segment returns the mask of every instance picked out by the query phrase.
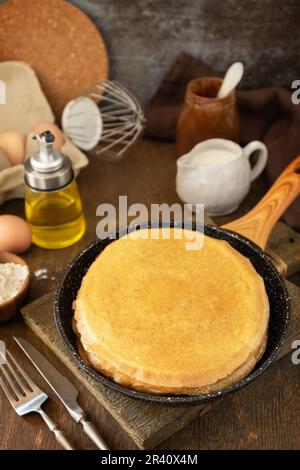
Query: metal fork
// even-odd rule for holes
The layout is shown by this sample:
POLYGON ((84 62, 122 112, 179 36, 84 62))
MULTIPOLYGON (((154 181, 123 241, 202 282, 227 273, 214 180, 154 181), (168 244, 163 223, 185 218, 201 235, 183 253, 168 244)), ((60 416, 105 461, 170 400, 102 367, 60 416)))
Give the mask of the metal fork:
MULTIPOLYGON (((0 369, 2 376, 0 373, 0 384, 5 394, 18 415, 22 416, 32 412, 38 412, 50 430, 54 434, 56 439, 65 450, 74 450, 73 446, 67 439, 64 434, 47 414, 42 410, 41 406, 48 398, 47 394, 40 390, 38 386, 33 382, 27 374, 18 364, 10 352, 6 349, 6 356, 3 364, 0 365, 0 369)), ((0 353, 0 359, 4 359, 3 355, 0 353)))

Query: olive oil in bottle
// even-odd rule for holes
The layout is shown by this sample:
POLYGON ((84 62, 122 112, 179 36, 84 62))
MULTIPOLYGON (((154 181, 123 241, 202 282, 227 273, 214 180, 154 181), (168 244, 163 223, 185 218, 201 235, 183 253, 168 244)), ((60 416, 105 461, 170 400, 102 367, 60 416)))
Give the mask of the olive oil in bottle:
POLYGON ((35 137, 39 143, 39 151, 33 154, 25 163, 25 211, 27 220, 31 226, 33 243, 43 248, 54 249, 67 247, 77 242, 84 235, 86 227, 81 202, 70 159, 58 151, 53 149, 54 136, 49 130, 35 137))

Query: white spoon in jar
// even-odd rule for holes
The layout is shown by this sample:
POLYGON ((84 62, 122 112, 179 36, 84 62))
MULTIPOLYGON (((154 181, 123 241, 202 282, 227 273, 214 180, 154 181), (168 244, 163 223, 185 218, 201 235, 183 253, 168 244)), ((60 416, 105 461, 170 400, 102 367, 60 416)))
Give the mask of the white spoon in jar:
POLYGON ((244 67, 242 63, 240 62, 234 62, 229 68, 226 73, 221 86, 218 92, 217 97, 218 99, 224 98, 227 96, 234 90, 241 80, 243 76, 244 71, 244 67))

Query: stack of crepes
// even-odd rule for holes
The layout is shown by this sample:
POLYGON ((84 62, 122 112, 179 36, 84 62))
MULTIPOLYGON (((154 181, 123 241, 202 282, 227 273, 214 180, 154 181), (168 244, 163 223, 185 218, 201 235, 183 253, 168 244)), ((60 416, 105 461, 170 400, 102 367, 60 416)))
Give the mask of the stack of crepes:
POLYGON ((196 395, 220 390, 248 375, 262 355, 266 346, 269 315, 269 304, 263 280, 249 261, 226 242, 208 237, 199 233, 175 228, 171 229, 142 229, 113 242, 98 256, 84 277, 74 305, 74 327, 80 339, 79 349, 83 358, 95 368, 115 381, 133 389, 154 393, 183 394, 196 395), (202 249, 192 250, 186 248, 194 237, 204 237, 202 249), (171 230, 170 239, 164 239, 163 230, 171 230))

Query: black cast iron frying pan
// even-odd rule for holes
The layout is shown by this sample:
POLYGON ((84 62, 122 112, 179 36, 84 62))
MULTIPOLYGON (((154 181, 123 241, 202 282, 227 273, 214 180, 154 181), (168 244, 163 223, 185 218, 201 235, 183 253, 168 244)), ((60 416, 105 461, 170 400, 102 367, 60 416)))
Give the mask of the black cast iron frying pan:
MULTIPOLYGON (((78 353, 76 343, 76 337, 72 328, 72 304, 75 299, 83 277, 94 260, 108 244, 115 240, 110 239, 98 240, 83 250, 69 266, 56 292, 54 307, 55 320, 59 333, 69 352, 78 365, 82 369, 92 378, 108 387, 131 397, 163 404, 198 404, 224 396, 241 388, 260 376, 275 360, 287 335, 290 319, 290 299, 283 278, 264 250, 268 237, 273 227, 282 214, 300 192, 300 155, 286 169, 258 205, 245 216, 221 228, 208 225, 203 226, 205 234, 214 238, 225 240, 239 252, 249 259, 259 274, 263 277, 270 304, 270 318, 267 347, 265 353, 254 369, 247 377, 232 385, 220 391, 208 394, 195 396, 175 395, 158 395, 132 390, 116 383, 103 375, 84 362, 78 353)), ((181 223, 172 222, 171 226, 182 227, 181 223)), ((122 236, 126 232, 119 232, 118 237, 122 236)), ((190 228, 195 229, 192 224, 190 228)), ((160 226, 165 224, 156 224, 160 226)))

